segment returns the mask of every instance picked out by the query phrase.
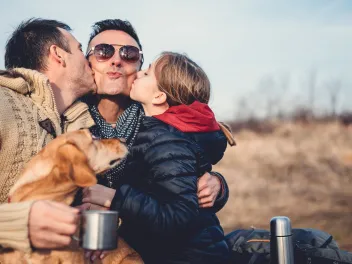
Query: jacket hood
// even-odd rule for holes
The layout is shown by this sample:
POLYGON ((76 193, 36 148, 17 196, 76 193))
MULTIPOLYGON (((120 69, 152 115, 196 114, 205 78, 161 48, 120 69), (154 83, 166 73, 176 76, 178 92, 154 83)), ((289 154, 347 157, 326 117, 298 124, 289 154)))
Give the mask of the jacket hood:
POLYGON ((165 112, 163 114, 154 116, 154 117, 184 133, 199 145, 203 151, 206 158, 211 164, 215 164, 223 157, 227 144, 227 140, 218 123, 215 118, 214 114, 208 105, 196 101, 190 105, 182 105, 171 107, 165 112))
POLYGON ((156 118, 174 127, 183 132, 210 132, 220 130, 220 128, 215 118, 214 114, 207 104, 201 103, 197 101, 189 105, 180 105, 171 107, 166 111, 162 114, 153 116, 156 118))

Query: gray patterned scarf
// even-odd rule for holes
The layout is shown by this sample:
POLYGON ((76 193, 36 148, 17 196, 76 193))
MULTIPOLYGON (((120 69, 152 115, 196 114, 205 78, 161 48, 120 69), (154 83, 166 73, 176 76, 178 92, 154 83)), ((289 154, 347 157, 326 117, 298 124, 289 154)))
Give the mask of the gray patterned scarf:
MULTIPOLYGON (((90 128, 90 132, 99 139, 118 138, 122 138, 126 139, 126 143, 129 150, 133 144, 140 127, 144 113, 142 106, 139 103, 133 102, 121 115, 118 119, 115 127, 105 121, 105 120, 100 114, 96 105, 90 105, 90 112, 96 124, 96 125, 90 128)), ((109 187, 115 187, 115 183, 122 177, 126 161, 126 158, 116 167, 104 173, 103 177, 107 179, 109 187)))

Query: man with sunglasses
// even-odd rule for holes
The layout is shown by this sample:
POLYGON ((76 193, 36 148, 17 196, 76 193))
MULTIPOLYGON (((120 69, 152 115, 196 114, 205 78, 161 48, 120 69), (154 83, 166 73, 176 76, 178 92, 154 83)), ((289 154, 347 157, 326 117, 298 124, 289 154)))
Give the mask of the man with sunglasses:
MULTIPOLYGON (((90 37, 86 56, 94 73, 95 81, 97 85, 97 96, 91 96, 83 99, 89 106, 91 114, 96 124, 90 131, 98 138, 125 138, 128 146, 132 146, 142 120, 144 114, 140 105, 130 100, 129 95, 132 84, 136 77, 137 71, 141 69, 143 62, 143 57, 142 46, 136 33, 132 26, 129 22, 116 19, 99 21, 93 25, 93 31, 90 37)), ((115 189, 118 188, 123 178, 124 163, 121 163, 119 166, 107 172, 104 176, 99 178, 99 183, 95 186, 83 190, 82 209, 108 209, 115 194, 115 189)), ((213 172, 211 174, 207 173, 201 177, 198 182, 198 194, 200 207, 211 207, 217 211, 221 209, 227 201, 228 197, 228 188, 225 180, 219 173, 213 172)), ((96 252, 91 258, 95 258, 99 256, 100 252, 96 252)), ((91 256, 87 253, 87 257, 91 256)))

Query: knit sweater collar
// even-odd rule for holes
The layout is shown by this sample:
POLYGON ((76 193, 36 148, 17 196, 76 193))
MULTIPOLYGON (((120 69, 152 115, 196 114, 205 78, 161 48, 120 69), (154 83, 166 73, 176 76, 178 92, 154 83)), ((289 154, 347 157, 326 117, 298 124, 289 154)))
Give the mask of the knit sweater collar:
MULTIPOLYGON (((60 116, 58 111, 50 82, 47 76, 37 71, 23 68, 15 68, 7 71, 8 74, 0 74, 0 86, 6 87, 18 93, 29 96, 37 106, 43 109, 48 117, 53 121, 57 130, 57 134, 61 134, 59 130, 60 126, 60 116)), ((82 102, 76 102, 71 106, 62 114, 67 124, 71 126, 71 128, 64 127, 68 131, 82 128, 86 128, 95 124, 89 113, 88 106, 82 102), (78 120, 79 118, 79 122, 75 122, 78 120)))
POLYGON ((43 107, 46 111, 53 112, 59 117, 59 115, 54 98, 53 92, 48 78, 43 74, 37 71, 23 68, 15 68, 8 71, 6 71, 10 73, 9 76, 5 75, 0 75, 0 85, 8 88, 18 93, 25 95, 30 95, 30 96, 34 103, 41 107, 43 107))

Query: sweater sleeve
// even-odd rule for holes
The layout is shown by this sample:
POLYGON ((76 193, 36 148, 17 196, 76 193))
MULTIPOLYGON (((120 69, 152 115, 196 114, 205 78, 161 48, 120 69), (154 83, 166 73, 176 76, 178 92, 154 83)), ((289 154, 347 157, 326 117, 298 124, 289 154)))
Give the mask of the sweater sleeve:
POLYGON ((2 248, 10 248, 22 250, 27 252, 31 251, 30 241, 28 235, 28 220, 31 207, 34 201, 28 201, 30 202, 25 202, 5 204, 0 204, 0 253, 2 248))
MULTIPOLYGON (((198 214, 198 206, 196 198, 196 194, 192 195, 189 191, 189 185, 184 191, 177 193, 178 199, 176 200, 164 202, 153 196, 135 188, 129 185, 122 185, 117 191, 113 203, 113 209, 121 212, 121 217, 133 220, 133 222, 145 227, 152 232, 160 235, 169 236, 177 235, 185 229, 194 217, 195 218, 198 214)), ((174 187, 181 188, 186 183, 181 180, 175 178, 173 183, 167 182, 159 183, 163 187, 174 187)))

